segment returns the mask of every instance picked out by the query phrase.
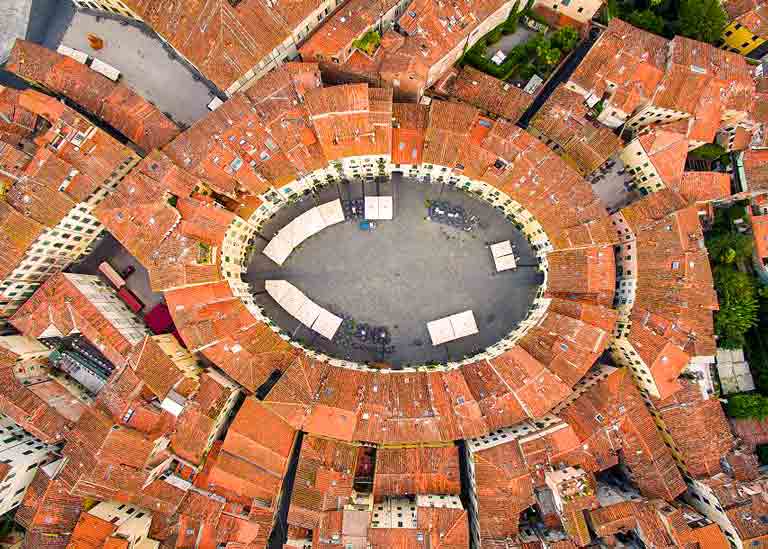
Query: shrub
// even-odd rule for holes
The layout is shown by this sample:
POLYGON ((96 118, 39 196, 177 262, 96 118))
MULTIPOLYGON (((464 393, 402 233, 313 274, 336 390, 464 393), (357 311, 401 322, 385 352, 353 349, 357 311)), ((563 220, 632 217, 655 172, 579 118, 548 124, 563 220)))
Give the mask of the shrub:
POLYGON ((564 27, 551 34, 550 41, 553 47, 558 49, 566 53, 574 49, 579 39, 579 34, 574 28, 568 27, 564 27))
POLYGON ((641 11, 636 10, 630 13, 628 17, 628 22, 637 27, 659 35, 663 34, 664 28, 664 19, 660 16, 651 11, 646 9, 641 11))
POLYGON ((717 233, 706 239, 706 246, 712 260, 719 263, 728 264, 737 259, 747 260, 751 259, 753 248, 753 239, 749 236, 744 234, 731 232, 717 233))
POLYGON ((502 27, 500 26, 490 32, 486 37, 486 39, 489 45, 492 45, 496 43, 501 39, 502 35, 502 27))
POLYGON ((725 348, 739 348, 744 346, 746 333, 757 323, 759 310, 754 279, 748 274, 738 271, 727 265, 718 265, 714 271, 714 280, 719 299, 720 309, 716 312, 714 325, 716 333, 719 337, 719 346, 725 348))
POLYGON ((727 412, 730 417, 748 419, 765 419, 768 415, 768 398, 758 394, 738 394, 732 396, 728 399, 727 412))
POLYGON ((715 160, 728 153, 724 148, 719 145, 712 143, 707 143, 691 151, 689 156, 705 160, 715 160))

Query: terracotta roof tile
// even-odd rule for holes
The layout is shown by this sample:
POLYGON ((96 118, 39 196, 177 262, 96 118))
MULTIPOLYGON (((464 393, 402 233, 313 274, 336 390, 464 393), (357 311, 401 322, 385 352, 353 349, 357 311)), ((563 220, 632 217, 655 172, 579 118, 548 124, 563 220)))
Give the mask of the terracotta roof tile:
POLYGON ((289 524, 315 530, 318 527, 326 511, 339 510, 350 501, 353 491, 353 479, 357 461, 358 447, 331 440, 321 439, 307 435, 303 438, 291 500, 288 517, 289 524))
POLYGON ((459 472, 459 461, 457 448, 453 446, 447 447, 391 449, 382 448, 377 452, 373 491, 375 498, 390 496, 428 494, 458 495, 460 491, 459 472))
POLYGON ((84 65, 72 59, 27 41, 17 39, 7 65, 7 70, 35 83, 39 83, 51 90, 70 99, 109 124, 146 151, 150 151, 167 143, 179 133, 179 128, 156 107, 122 84, 115 83, 84 65))
POLYGON ((613 96, 609 103, 609 107, 614 107, 630 115, 635 109, 651 98, 663 75, 668 41, 661 37, 636 28, 614 17, 608 27, 589 51, 570 78, 572 82, 600 97, 607 91, 613 96), (607 87, 609 81, 617 86, 611 89, 607 87))
POLYGON ((684 172, 678 188, 673 185, 669 187, 678 192, 685 198, 691 202, 699 202, 724 199, 731 195, 731 190, 730 175, 719 172, 684 172))
POLYGON ((116 526, 109 522, 87 512, 81 514, 70 538, 68 549, 102 549, 107 541, 116 530, 116 526))
POLYGON ((531 121, 531 127, 562 148, 568 161, 582 174, 589 174, 606 162, 609 158, 621 150, 623 146, 621 139, 608 128, 597 122, 588 118, 589 109, 585 103, 584 97, 561 84, 547 100, 531 121))
POLYGON ((721 462, 731 450, 734 444, 733 436, 719 400, 715 398, 704 398, 701 393, 702 389, 698 384, 685 380, 681 380, 682 389, 669 398, 654 403, 664 424, 682 456, 691 475, 695 477, 710 477, 722 471, 721 462))
POLYGON ((616 369, 582 393, 558 414, 565 421, 572 426, 586 445, 606 435, 614 454, 622 450, 620 455, 632 472, 633 478, 644 495, 671 500, 685 490, 685 485, 669 450, 664 444, 655 424, 629 374, 625 369, 616 369))
POLYGON ((512 85, 506 84, 500 80, 467 66, 463 68, 454 81, 451 90, 453 96, 478 108, 492 114, 503 117, 513 122, 517 121, 533 100, 533 96, 512 85))
POLYGON ((60 333, 67 335, 76 331, 80 333, 95 346, 117 367, 126 364, 125 357, 135 342, 131 340, 134 335, 128 336, 123 332, 104 315, 74 283, 75 277, 84 276, 61 273, 48 279, 22 306, 11 318, 11 322, 22 334, 39 338, 50 326, 54 326, 60 333))
POLYGON ((0 234, 0 277, 4 278, 11 274, 20 264, 31 245, 44 232, 44 226, 20 213, 4 201, 0 201, 0 226, 2 230, 0 234))

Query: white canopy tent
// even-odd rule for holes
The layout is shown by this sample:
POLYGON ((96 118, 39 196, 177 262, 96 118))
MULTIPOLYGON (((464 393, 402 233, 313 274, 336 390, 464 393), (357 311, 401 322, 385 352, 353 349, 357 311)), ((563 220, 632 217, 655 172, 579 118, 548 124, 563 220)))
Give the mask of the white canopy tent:
POLYGON ((342 323, 343 319, 329 312, 312 301, 302 292, 288 281, 282 280, 266 280, 265 285, 266 292, 285 310, 304 325, 330 340, 334 337, 342 323))
POLYGON ((427 327, 434 347, 450 341, 478 333, 479 331, 472 311, 468 310, 433 321, 427 323, 427 327))
POLYGON ((298 216, 280 230, 276 236, 264 247, 263 253, 277 264, 282 265, 296 247, 315 234, 330 226, 345 221, 341 200, 337 199, 313 208, 298 216))
POLYGON ((517 268, 516 259, 510 240, 506 240, 498 243, 492 244, 490 248, 496 268, 498 272, 517 268))

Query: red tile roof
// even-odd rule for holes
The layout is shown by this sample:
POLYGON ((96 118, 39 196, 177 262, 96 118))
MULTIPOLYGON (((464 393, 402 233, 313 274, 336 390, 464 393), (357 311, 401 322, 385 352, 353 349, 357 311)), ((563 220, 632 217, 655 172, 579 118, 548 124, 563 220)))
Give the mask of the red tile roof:
POLYGON ((131 174, 122 181, 116 190, 94 209, 95 215, 126 249, 148 269, 152 289, 158 291, 194 284, 219 281, 222 277, 218 267, 219 257, 216 248, 220 246, 227 228, 235 216, 209 200, 199 200, 187 197, 198 179, 168 164, 160 152, 143 160, 131 174), (181 193, 173 207, 170 202, 171 193, 181 193))
POLYGON ((560 84, 531 121, 531 128, 542 134, 546 139, 551 140, 561 147, 567 160, 581 173, 585 175, 594 171, 623 148, 623 142, 613 131, 588 117, 589 109, 583 96, 568 89, 564 84, 560 84))
POLYGON ((456 98, 491 114, 503 117, 513 122, 519 119, 533 100, 533 96, 513 86, 471 67, 465 66, 452 82, 449 93, 456 98))
POLYGON ((638 29, 617 18, 612 18, 607 30, 603 32, 569 79, 585 90, 590 91, 600 98, 608 91, 610 98, 605 108, 617 108, 629 115, 651 98, 664 73, 668 41, 660 36, 638 29), (607 87, 609 82, 617 85, 611 88, 607 87))
POLYGON ((306 435, 303 439, 288 514, 288 524, 314 530, 319 526, 326 512, 341 509, 350 502, 353 494, 353 484, 359 447, 339 442, 306 435))
POLYGON ((662 128, 647 130, 636 138, 643 149, 659 175, 660 180, 665 186, 675 190, 683 188, 682 178, 688 151, 688 140, 685 135, 662 128))
POLYGON ((722 471, 721 462, 734 446, 734 439, 719 400, 713 397, 705 399, 702 395, 702 389, 699 384, 685 380, 681 380, 682 389, 667 399, 654 403, 665 426, 681 455, 691 476, 698 477, 710 477, 722 471))
POLYGON ((238 94, 202 119, 164 148, 165 153, 179 166, 197 176, 213 189, 222 194, 234 197, 239 193, 258 195, 265 193, 271 184, 279 186, 327 165, 327 161, 309 121, 306 108, 300 103, 308 92, 321 85, 317 64, 308 63, 290 63, 268 73, 245 91, 238 94))
POLYGON ((255 399, 249 396, 238 412, 228 430, 223 445, 208 479, 208 489, 217 492, 221 489, 250 498, 256 498, 265 508, 273 508, 279 495, 283 476, 286 470, 295 439, 295 430, 255 399))
POLYGON ((87 512, 81 514, 72 534, 67 549, 102 549, 116 529, 115 525, 109 522, 87 512))
POLYGON ((755 245, 755 253, 762 259, 768 257, 768 216, 752 216, 751 219, 752 232, 755 245))
POLYGON ((563 297, 596 305, 611 306, 613 302, 615 283, 615 262, 612 247, 592 247, 573 250, 565 250, 550 253, 547 257, 549 265, 549 281, 547 292, 553 297, 563 297))
POLYGON ((461 491, 459 475, 459 459, 457 446, 446 447, 404 448, 381 448, 377 453, 373 489, 374 497, 378 499, 388 496, 417 495, 425 494, 458 495, 461 491))
POLYGON ((0 239, 0 278, 5 278, 17 268, 25 256, 26 252, 45 229, 43 225, 29 218, 16 210, 5 201, 0 201, 0 239))
POLYGON ((353 41, 364 34, 369 28, 374 27, 382 15, 387 12, 397 4, 397 0, 387 0, 381 3, 373 4, 364 0, 351 0, 345 4, 343 9, 337 11, 318 28, 299 48, 299 52, 302 58, 309 61, 325 61, 339 63, 347 60, 353 41))
POLYGON ((212 2, 201 2, 193 0, 164 0, 159 3, 153 0, 129 0, 125 3, 152 28, 222 90, 226 90, 269 55, 274 49, 288 39, 291 32, 299 26, 319 5, 318 0, 303 0, 269 5, 255 0, 246 0, 233 4, 226 0, 216 0, 212 2))
POLYGON ((479 532, 481 539, 505 539, 512 538, 518 534, 520 513, 535 503, 533 480, 517 444, 513 442, 499 445, 475 453, 473 457, 475 468, 476 490, 479 514, 479 532))
POLYGON ((126 137, 148 152, 167 143, 179 133, 179 128, 157 108, 128 87, 113 82, 83 64, 33 43, 17 39, 12 50, 6 67, 9 71, 66 97, 118 130, 126 137))
POLYGON ((607 439, 613 455, 618 453, 631 471, 633 479, 646 497, 655 497, 671 500, 685 490, 685 485, 670 451, 664 444, 654 422, 628 372, 624 369, 616 369, 582 393, 558 415, 572 427, 585 444, 591 445, 603 438, 607 439))
POLYGON ((86 275, 74 275, 60 273, 50 278, 41 286, 35 292, 10 319, 15 328, 25 335, 38 338, 52 326, 62 334, 67 335, 77 331, 94 345, 117 367, 126 364, 126 357, 133 344, 87 296, 82 293, 73 282, 73 277, 86 275))
POLYGON ((77 523, 79 515, 83 509, 84 501, 79 497, 71 495, 63 482, 57 479, 53 480, 39 467, 28 488, 21 503, 16 511, 15 519, 27 532, 33 539, 51 537, 62 543, 59 547, 65 547, 71 533, 77 523))
POLYGON ((0 381, 5 389, 0 397, 0 412, 7 416, 20 426, 44 442, 53 444, 61 441, 66 431, 70 426, 70 419, 60 411, 66 409, 67 415, 71 417, 70 411, 76 409, 75 416, 83 410, 84 406, 77 401, 78 406, 73 404, 74 397, 66 398, 66 394, 54 393, 50 403, 40 397, 18 379, 14 372, 17 366, 18 356, 4 349, 0 349, 0 381))
POLYGON ((729 174, 718 172, 684 172, 678 188, 670 184, 670 188, 678 192, 687 200, 691 202, 701 202, 724 199, 731 195, 731 184, 729 174))
POLYGON ((254 392, 276 371, 284 371, 292 364, 299 352, 264 323, 258 322, 242 331, 223 338, 214 345, 206 348, 202 351, 205 357, 212 361, 228 375, 249 391, 254 392))
MULTIPOLYGON (((621 211, 636 236, 638 268, 635 301, 632 315, 635 320, 664 339, 658 339, 657 350, 663 341, 670 341, 692 356, 712 356, 715 348, 712 313, 718 306, 712 283, 712 277, 708 257, 703 244, 703 235, 696 207, 680 208, 684 200, 674 192, 664 191, 653 194, 621 211)), ((653 363, 652 355, 645 358, 653 363)), ((638 326, 638 336, 643 333, 638 326)))
POLYGON ((747 191, 752 193, 761 191, 768 190, 768 149, 751 149, 744 152, 743 160, 747 191))
POLYGON ((165 298, 175 325, 188 349, 192 351, 208 347, 232 337, 237 337, 238 333, 256 325, 257 321, 247 309, 240 299, 234 297, 227 282, 218 282, 210 284, 206 284, 170 290, 165 293, 165 298))

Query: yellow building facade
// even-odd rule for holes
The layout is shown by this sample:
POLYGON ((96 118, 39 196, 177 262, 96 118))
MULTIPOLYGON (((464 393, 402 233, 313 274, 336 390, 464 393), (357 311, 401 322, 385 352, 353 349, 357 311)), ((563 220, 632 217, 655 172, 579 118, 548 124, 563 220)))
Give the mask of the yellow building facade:
POLYGON ((737 21, 732 21, 725 29, 723 35, 723 43, 722 48, 745 56, 753 52, 766 43, 766 38, 754 33, 750 28, 737 21))

